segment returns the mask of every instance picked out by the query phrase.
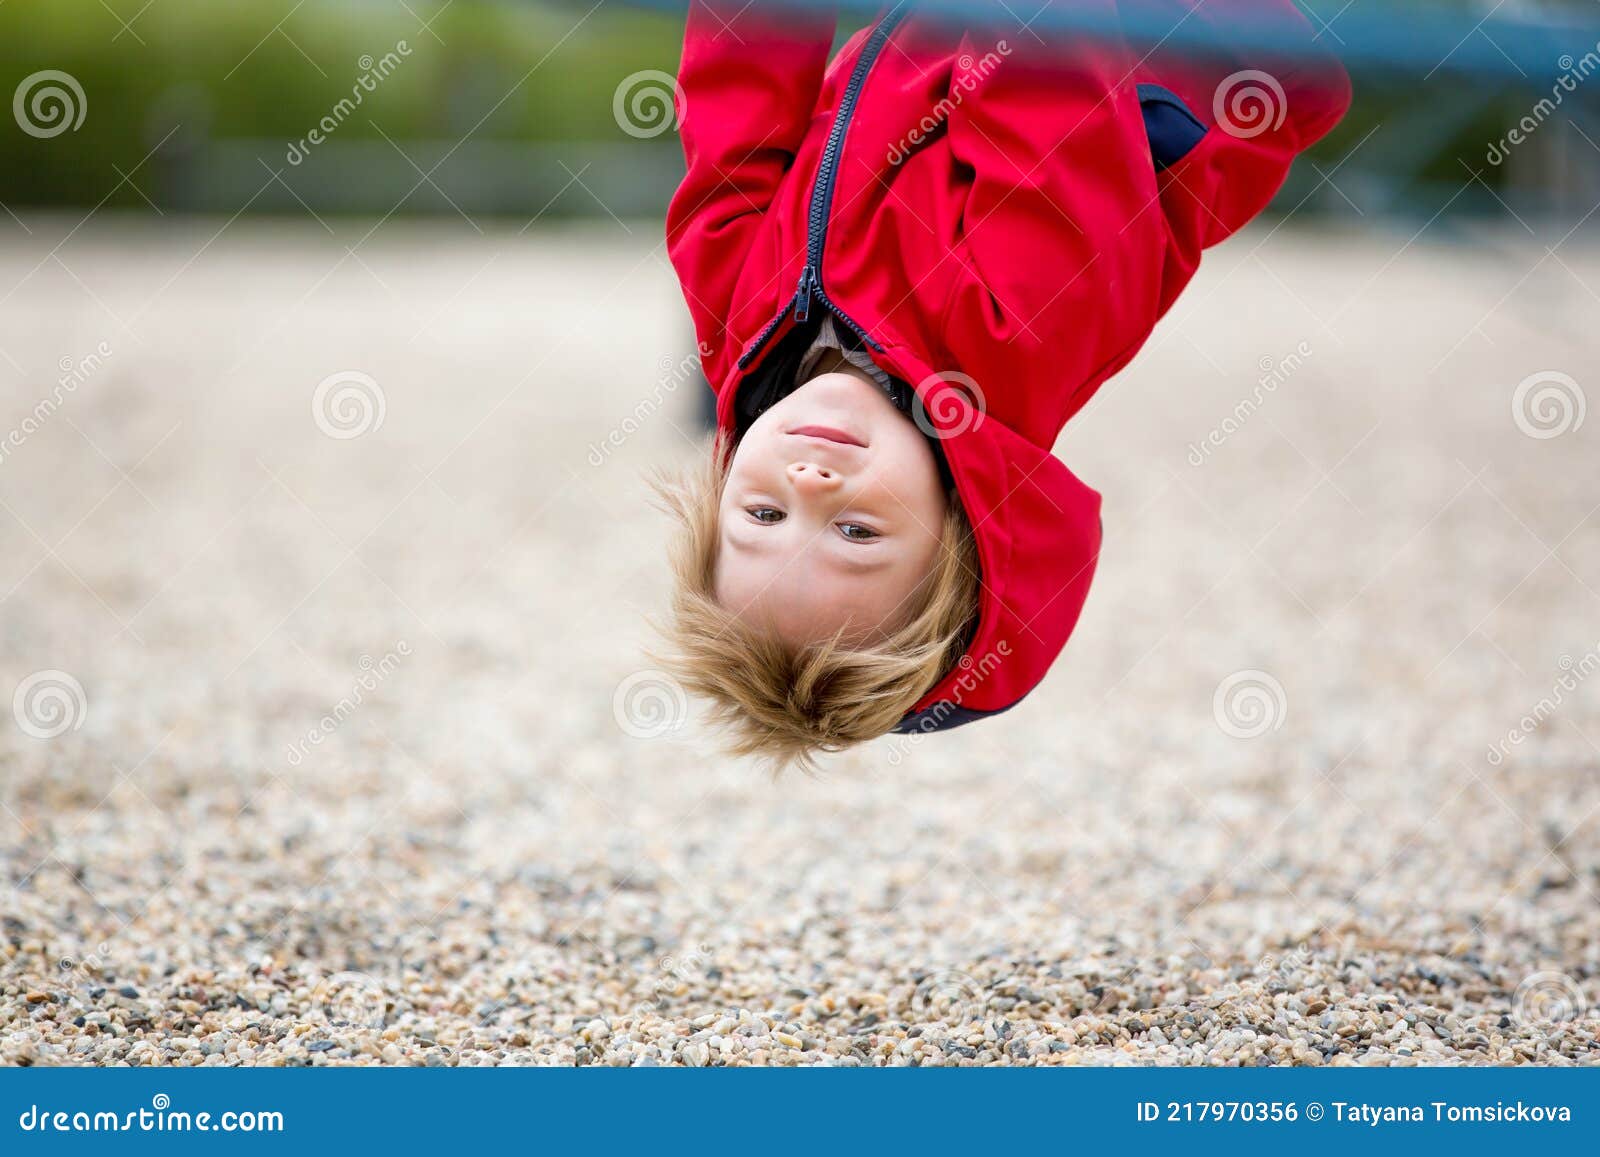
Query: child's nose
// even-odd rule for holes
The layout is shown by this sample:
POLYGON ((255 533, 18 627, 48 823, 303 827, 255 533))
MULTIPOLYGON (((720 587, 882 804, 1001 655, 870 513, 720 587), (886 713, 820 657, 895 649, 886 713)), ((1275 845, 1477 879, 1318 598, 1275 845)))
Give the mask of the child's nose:
POLYGON ((837 472, 814 463, 804 462, 795 462, 786 467, 792 485, 804 491, 826 492, 837 488, 843 482, 837 472))

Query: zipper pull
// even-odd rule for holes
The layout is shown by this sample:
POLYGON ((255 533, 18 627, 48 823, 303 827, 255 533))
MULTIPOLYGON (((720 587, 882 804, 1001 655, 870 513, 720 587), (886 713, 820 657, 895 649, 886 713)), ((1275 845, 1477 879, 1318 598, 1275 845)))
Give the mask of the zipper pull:
POLYGON ((808 264, 802 273, 794 304, 794 315, 796 323, 803 323, 807 321, 809 316, 811 299, 816 280, 814 272, 808 264))

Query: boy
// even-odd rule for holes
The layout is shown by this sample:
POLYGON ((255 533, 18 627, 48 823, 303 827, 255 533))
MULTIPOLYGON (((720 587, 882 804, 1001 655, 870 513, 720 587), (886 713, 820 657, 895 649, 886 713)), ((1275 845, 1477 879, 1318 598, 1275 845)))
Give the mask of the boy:
POLYGON ((812 9, 777 11, 741 0, 694 0, 679 76, 687 173, 668 210, 667 237, 718 399, 719 440, 704 471, 667 491, 681 525, 671 635, 674 669, 732 731, 734 750, 792 763, 887 733, 937 731, 1009 709, 1041 680, 1078 620, 1099 555, 1101 499, 1050 453, 1060 429, 1138 349, 1194 273, 1201 251, 1240 229, 1272 199, 1294 156, 1335 126, 1350 100, 1345 74, 1329 59, 1245 60, 1227 48, 1229 29, 1271 30, 1313 51, 1313 32, 1288 0, 1053 0, 1106 30, 1122 16, 1210 26, 1215 52, 1204 59, 1032 28, 955 30, 898 3, 829 59, 835 24, 812 9))

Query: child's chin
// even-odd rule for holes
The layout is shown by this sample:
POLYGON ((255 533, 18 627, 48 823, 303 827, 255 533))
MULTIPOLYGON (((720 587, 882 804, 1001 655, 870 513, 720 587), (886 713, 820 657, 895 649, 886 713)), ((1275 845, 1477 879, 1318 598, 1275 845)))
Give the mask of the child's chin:
POLYGON ((832 371, 810 379, 790 396, 801 401, 813 399, 850 399, 858 397, 872 397, 882 392, 872 382, 860 375, 846 371, 832 371))

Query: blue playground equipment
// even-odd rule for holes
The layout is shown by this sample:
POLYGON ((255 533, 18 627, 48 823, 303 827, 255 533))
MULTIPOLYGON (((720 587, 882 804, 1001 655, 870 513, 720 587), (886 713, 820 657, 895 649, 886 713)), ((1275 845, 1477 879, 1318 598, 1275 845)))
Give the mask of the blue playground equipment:
MULTIPOLYGON (((1447 0, 1317 0, 1299 3, 1321 37, 1353 71, 1369 74, 1381 72, 1423 80, 1442 72, 1539 87, 1539 79, 1567 70, 1587 55, 1594 55, 1600 69, 1600 11, 1593 5, 1452 3, 1447 0)), ((1169 48, 1200 53, 1216 47, 1216 31, 1201 21, 1173 20, 1173 5, 1122 0, 1114 15, 1060 1, 1047 5, 1038 0, 908 0, 915 8, 955 22, 1078 32, 1088 36, 1117 34, 1136 44, 1162 43, 1169 48)), ((1276 38, 1270 26, 1242 22, 1228 30, 1230 47, 1281 53, 1292 52, 1295 46, 1276 38)), ((795 9, 833 7, 845 15, 867 20, 894 5, 877 0, 783 0, 774 6, 795 9)), ((676 11, 686 10, 686 0, 623 0, 634 6, 676 11)))

